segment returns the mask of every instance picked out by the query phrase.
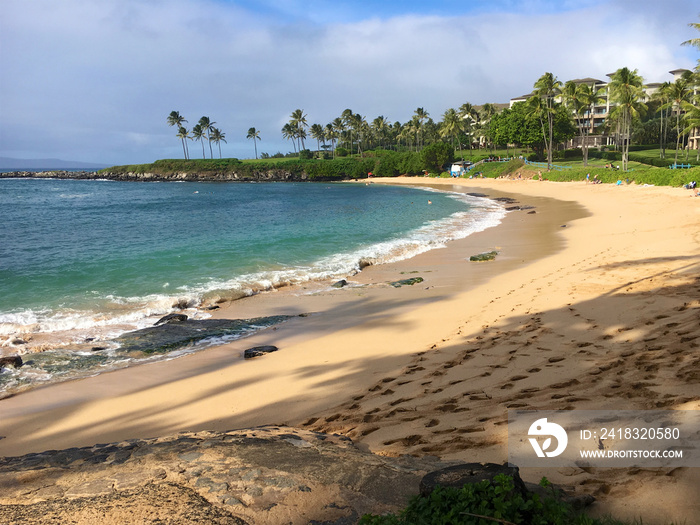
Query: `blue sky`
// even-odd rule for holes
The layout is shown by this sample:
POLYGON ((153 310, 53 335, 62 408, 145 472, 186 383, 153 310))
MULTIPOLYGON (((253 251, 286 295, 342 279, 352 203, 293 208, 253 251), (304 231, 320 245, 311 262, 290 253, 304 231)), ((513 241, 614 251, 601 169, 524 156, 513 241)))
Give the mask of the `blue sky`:
MULTIPOLYGON (((180 143, 165 119, 173 109, 187 117, 189 128, 203 115, 209 116, 226 135, 222 155, 242 158, 253 157, 253 144, 244 137, 252 125, 260 131, 259 152, 289 152, 293 146, 282 138, 280 130, 294 109, 303 109, 310 123, 327 124, 347 107, 371 120, 382 114, 392 122, 409 120, 417 107, 424 107, 436 122, 448 108, 470 103, 501 102, 528 93, 539 76, 550 71, 562 81, 589 76, 602 79, 622 66, 637 69, 647 82, 671 81, 670 69, 695 67, 699 51, 679 44, 700 35, 687 25, 700 17, 696 0, 584 0, 408 1, 157 0, 1 0, 0 17, 0 156, 19 158, 57 158, 109 164, 139 163, 182 156, 180 143)), ((198 145, 190 145, 195 157, 198 145)))

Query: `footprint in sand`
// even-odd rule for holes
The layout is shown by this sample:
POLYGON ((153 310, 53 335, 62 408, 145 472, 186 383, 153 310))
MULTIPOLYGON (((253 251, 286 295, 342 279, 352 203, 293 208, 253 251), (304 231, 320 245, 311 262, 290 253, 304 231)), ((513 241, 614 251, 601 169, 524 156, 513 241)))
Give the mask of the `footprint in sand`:
POLYGON ((412 400, 414 398, 400 398, 400 399, 393 401, 388 405, 393 406, 407 402, 412 400))

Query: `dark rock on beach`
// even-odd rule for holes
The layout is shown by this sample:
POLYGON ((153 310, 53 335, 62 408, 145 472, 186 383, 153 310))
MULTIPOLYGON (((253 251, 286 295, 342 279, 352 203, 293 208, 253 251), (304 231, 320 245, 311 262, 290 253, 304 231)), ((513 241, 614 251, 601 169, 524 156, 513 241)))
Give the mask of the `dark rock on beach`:
POLYGON ((492 252, 487 252, 470 256, 469 260, 475 262, 490 261, 495 260, 496 256, 498 255, 498 251, 490 251, 492 252))
POLYGON ((19 355, 10 356, 0 357, 0 368, 7 367, 19 368, 24 365, 22 359, 19 355))
POLYGON ((498 197, 493 199, 493 200, 507 204, 513 204, 517 203, 517 199, 508 197, 498 197))
POLYGON ((274 352, 279 350, 277 346, 271 345, 261 345, 263 346, 258 346, 247 349, 244 352, 244 358, 249 359, 257 357, 264 355, 268 353, 274 352))
POLYGON ((253 326, 270 326, 286 320, 290 316, 271 316, 262 318, 248 319, 209 319, 199 320, 175 318, 152 327, 126 333, 114 340, 123 352, 142 352, 146 354, 162 353, 178 349, 198 342, 208 338, 219 337, 241 333, 253 326))
POLYGON ((397 288, 403 286, 411 286, 423 282, 424 279, 421 277, 412 277, 414 278, 402 279, 404 280, 393 281, 389 283, 392 286, 397 288))
POLYGON ((338 281, 331 285, 331 287, 336 288, 342 288, 346 286, 348 284, 346 280, 344 279, 342 279, 338 281))
POLYGON ((169 314, 163 317, 157 321, 154 325, 155 326, 168 323, 183 322, 188 320, 188 316, 184 314, 178 314, 172 313, 174 314, 169 314))
POLYGON ((477 483, 487 480, 492 482, 497 475, 504 474, 513 477, 515 487, 513 489, 525 497, 527 490, 521 478, 517 467, 490 463, 483 464, 479 463, 468 463, 448 467, 430 473, 423 477, 420 483, 420 494, 425 497, 430 495, 436 486, 446 487, 461 488, 466 484, 477 483))

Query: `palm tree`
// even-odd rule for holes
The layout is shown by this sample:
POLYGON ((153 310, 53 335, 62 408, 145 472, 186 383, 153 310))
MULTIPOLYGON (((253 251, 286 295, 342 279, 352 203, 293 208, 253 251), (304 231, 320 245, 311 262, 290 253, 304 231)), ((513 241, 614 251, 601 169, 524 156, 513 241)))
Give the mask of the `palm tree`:
POLYGON ((282 132, 283 138, 287 139, 292 141, 295 155, 296 153, 296 137, 297 135, 295 130, 290 123, 286 123, 282 128, 282 132))
POLYGON ((594 123, 593 110, 596 105, 603 101, 604 98, 600 89, 595 89, 586 83, 577 83, 573 81, 567 81, 562 92, 565 105, 575 116, 581 139, 581 146, 584 162, 584 166, 588 166, 588 144, 586 138, 587 131, 592 131, 594 127, 594 123), (584 120, 585 115, 588 115, 588 126, 584 120))
POLYGON ((669 82, 664 82, 657 91, 652 94, 652 100, 660 102, 659 111, 660 115, 659 142, 659 157, 663 159, 665 156, 665 149, 668 126, 668 122, 664 126, 670 112, 666 111, 667 105, 670 99, 668 94, 671 83, 669 82))
POLYGON ((183 123, 188 122, 179 113, 178 111, 172 111, 167 118, 167 122, 169 126, 176 126, 178 130, 177 136, 182 139, 181 140, 183 147, 183 151, 186 160, 188 157, 186 147, 185 139, 180 135, 180 129, 183 123))
POLYGON ((251 127, 248 131, 246 137, 248 139, 252 139, 254 142, 255 152, 255 156, 256 160, 258 158, 257 149, 257 141, 262 139, 260 137, 260 133, 255 127, 251 127))
POLYGON ((489 134, 488 127, 492 117, 498 113, 497 107, 492 103, 486 103, 482 106, 479 118, 480 129, 487 135, 489 134))
POLYGON ((328 123, 325 127, 325 135, 327 139, 331 141, 331 147, 333 155, 333 158, 335 158, 335 149, 336 141, 338 137, 338 132, 332 123, 328 123))
POLYGON ((609 86, 611 94, 611 100, 617 104, 610 117, 617 118, 620 125, 623 143, 622 144, 622 164, 624 172, 628 170, 629 140, 632 121, 639 116, 639 113, 646 110, 646 106, 641 101, 643 94, 643 79, 637 72, 637 70, 631 71, 626 66, 617 70, 613 76, 609 86))
POLYGON ((362 157, 362 141, 364 133, 368 128, 367 122, 364 117, 359 114, 353 114, 350 120, 350 125, 352 129, 355 133, 357 137, 358 154, 362 157))
POLYGON ((349 132, 349 139, 348 150, 352 153, 353 142, 352 133, 353 128, 352 123, 354 114, 350 108, 344 110, 341 114, 340 119, 342 123, 342 133, 349 132))
POLYGON ((417 150, 421 146, 419 138, 420 139, 422 135, 423 123, 428 119, 429 115, 421 106, 414 111, 414 116, 417 120, 416 138, 416 142, 417 150))
POLYGON ((324 128, 319 124, 315 123, 310 126, 310 133, 312 137, 317 140, 317 150, 321 151, 320 142, 323 141, 325 147, 325 137, 326 137, 324 128))
MULTIPOLYGON (((599 88, 586 84, 580 84, 579 89, 578 98, 583 106, 587 108, 586 112, 589 114, 589 133, 595 133, 595 114, 594 116, 595 107, 603 103, 606 99, 603 88, 599 88)), ((587 166, 588 158, 588 142, 584 140, 583 146, 584 160, 584 166, 587 166)))
POLYGON ((343 134, 345 131, 345 123, 341 117, 337 117, 330 123, 336 135, 336 144, 341 139, 343 134))
POLYGON ((221 140, 222 141, 226 143, 225 136, 225 135, 222 131, 217 128, 213 128, 211 133, 210 142, 210 143, 213 142, 217 143, 220 155, 220 158, 222 158, 220 144, 221 140))
POLYGON ((497 112, 497 109, 495 105, 491 103, 485 103, 482 107, 481 114, 482 112, 482 120, 486 120, 487 121, 491 119, 497 112))
POLYGON ((682 133, 680 128, 681 114, 683 111, 683 102, 689 102, 692 94, 693 94, 692 75, 688 70, 673 83, 669 85, 667 93, 669 100, 665 105, 666 108, 670 108, 676 116, 676 122, 677 142, 674 163, 677 163, 682 133))
POLYGON ((547 72, 538 79, 534 86, 534 96, 541 98, 545 102, 544 106, 548 128, 548 136, 546 140, 548 170, 551 170, 553 147, 553 132, 555 101, 555 97, 560 94, 562 84, 552 73, 547 72))
POLYGON ((213 152, 211 146, 211 141, 210 134, 214 128, 214 124, 217 123, 212 121, 208 117, 204 116, 200 118, 198 123, 201 127, 204 134, 205 133, 210 146, 210 158, 213 158, 213 152))
POLYGON ((377 116, 373 121, 371 126, 378 140, 381 147, 385 147, 385 141, 389 126, 388 120, 383 116, 377 116))
POLYGON ((545 144, 545 150, 547 143, 547 132, 545 124, 545 116, 547 112, 546 102, 538 96, 530 96, 526 102, 529 114, 536 118, 540 121, 543 139, 543 143, 545 144))
MULTIPOLYGON (((682 45, 690 45, 700 49, 700 38, 695 38, 682 42, 681 46, 682 45)), ((700 31, 700 23, 689 23, 688 25, 700 31)), ((700 72, 700 60, 698 60, 698 64, 695 70, 696 72, 700 72)))
MULTIPOLYGON (((698 98, 696 98, 696 103, 694 104, 690 102, 682 102, 682 106, 685 112, 683 121, 686 126, 682 131, 682 133, 687 134, 700 127, 700 107, 698 98)), ((700 161, 700 148, 696 148, 696 160, 700 161)))
POLYGON ((309 127, 308 126, 306 116, 302 109, 297 109, 291 113, 290 122, 293 128, 296 128, 297 132, 296 134, 298 139, 300 139, 300 146, 298 150, 305 149, 304 140, 306 136, 305 128, 309 127))
POLYGON ((197 140, 202 142, 203 159, 206 159, 203 140, 205 137, 205 131, 199 123, 193 127, 192 132, 192 139, 197 140))
POLYGON ((186 139, 190 139, 189 132, 184 126, 179 126, 177 136, 182 140, 185 157, 186 160, 189 159, 189 154, 186 139))
POLYGON ((456 110, 452 108, 445 111, 440 129, 440 134, 444 137, 448 137, 452 139, 453 149, 455 146, 455 139, 461 129, 461 120, 460 116, 456 110))

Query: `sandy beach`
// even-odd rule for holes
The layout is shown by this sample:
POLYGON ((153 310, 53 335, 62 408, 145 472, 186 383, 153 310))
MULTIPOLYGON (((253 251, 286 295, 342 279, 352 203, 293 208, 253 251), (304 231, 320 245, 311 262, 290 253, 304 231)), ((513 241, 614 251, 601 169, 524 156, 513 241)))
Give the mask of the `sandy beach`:
MULTIPOLYGON (((516 199, 525 209, 511 211, 501 225, 408 260, 364 269, 339 290, 317 285, 282 289, 225 305, 215 317, 242 318, 277 314, 296 315, 294 319, 245 339, 170 361, 158 362, 37 389, 0 401, 0 457, 201 430, 230 430, 275 423, 348 436, 363 448, 382 455, 431 455, 471 462, 504 462, 507 458, 507 411, 514 408, 539 409, 700 410, 700 200, 684 189, 517 180, 397 178, 373 183, 424 185, 516 199), (242 351, 256 345, 276 345, 280 351, 244 362, 242 351), (494 250, 499 252, 495 261, 471 263, 468 256, 494 250), (389 282, 421 276, 419 284, 394 287, 389 282)), ((643 516, 644 523, 698 522, 700 469, 563 469, 521 469, 523 479, 537 482, 541 476, 599 499, 592 511, 627 518, 643 516)))

